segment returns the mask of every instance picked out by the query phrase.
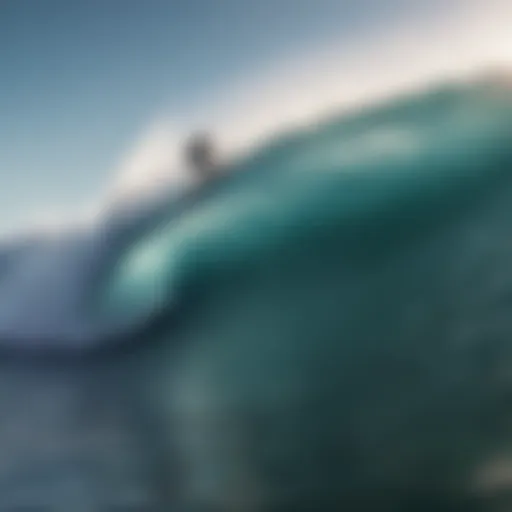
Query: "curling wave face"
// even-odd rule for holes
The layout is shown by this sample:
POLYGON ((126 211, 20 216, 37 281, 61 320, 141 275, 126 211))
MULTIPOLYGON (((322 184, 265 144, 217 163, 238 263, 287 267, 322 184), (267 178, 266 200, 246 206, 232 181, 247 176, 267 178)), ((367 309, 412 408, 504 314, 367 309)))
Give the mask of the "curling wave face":
POLYGON ((512 93, 509 87, 484 83, 449 87, 375 107, 274 141, 233 166, 230 176, 177 198, 173 191, 125 210, 114 210, 92 229, 5 248, 0 259, 0 509, 103 510, 198 510, 282 511, 355 509, 400 511, 431 510, 510 510, 510 501, 500 508, 468 507, 467 499, 510 484, 492 478, 493 460, 510 446, 510 408, 512 249, 512 93), (95 354, 92 358, 25 358, 25 354, 41 354, 52 353, 95 354), (108 355, 94 350, 108 347, 113 338, 128 349, 108 355))
POLYGON ((316 128, 279 139, 235 167, 236 173, 197 199, 178 198, 176 190, 170 190, 109 212, 99 224, 88 228, 18 244, 6 244, 0 251, 0 346, 33 349, 53 347, 82 350, 95 347, 113 336, 119 337, 143 325, 156 309, 180 300, 180 286, 193 274, 210 265, 230 264, 235 259, 258 258, 257 252, 304 230, 341 221, 347 227, 369 215, 379 215, 403 201, 438 201, 443 196, 450 196, 452 188, 483 179, 482 167, 508 143, 510 131, 510 109, 508 89, 480 83, 476 86, 454 86, 430 93, 420 100, 414 97, 339 120, 334 120, 316 128), (91 301, 107 277, 118 279, 107 295, 118 313, 97 315, 91 301))

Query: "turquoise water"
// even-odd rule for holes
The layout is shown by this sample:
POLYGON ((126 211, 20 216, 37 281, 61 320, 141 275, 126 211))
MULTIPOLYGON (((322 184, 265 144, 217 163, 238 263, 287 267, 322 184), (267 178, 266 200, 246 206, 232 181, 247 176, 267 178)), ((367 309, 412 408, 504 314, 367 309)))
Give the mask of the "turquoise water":
POLYGON ((290 512, 374 511, 405 512, 498 512, 512 509, 509 481, 489 490, 481 477, 490 463, 510 451, 512 245, 512 94, 510 89, 480 84, 448 87, 398 99, 276 139, 234 165, 231 176, 189 196, 148 205, 147 212, 123 224, 114 218, 100 232, 37 247, 24 268, 8 257, 1 283, 11 285, 3 299, 9 314, 0 311, 0 510, 92 510, 290 512), (116 336, 122 350, 109 351, 113 328, 123 326, 116 336), (6 321, 12 319, 10 336, 5 336, 6 321), (24 293, 15 295, 23 275, 24 293), (17 279, 7 279, 14 267, 17 279))
MULTIPOLYGON (((512 325, 510 321, 512 198, 512 96, 510 90, 480 85, 447 88, 385 104, 279 140, 236 165, 232 176, 166 220, 138 241, 114 267, 103 298, 104 314, 124 315, 144 311, 162 312, 167 321, 158 332, 149 330, 137 340, 142 345, 164 341, 151 351, 154 396, 173 411, 174 439, 188 466, 186 494, 189 500, 224 510, 376 510, 415 512, 423 510, 493 510, 488 492, 477 487, 486 462, 510 448, 510 382, 512 325)), ((509 484, 499 489, 507 505, 509 484)))
POLYGON ((421 222, 433 221, 455 207, 475 190, 494 180, 502 171, 499 160, 507 157, 512 130, 512 105, 509 92, 486 86, 454 86, 393 102, 334 120, 276 141, 235 166, 234 174, 203 200, 195 203, 184 214, 173 217, 174 207, 170 206, 170 220, 161 222, 158 228, 144 237, 119 261, 107 299, 122 315, 129 311, 180 300, 181 289, 187 287, 189 282, 199 282, 223 268, 232 268, 239 263, 264 258, 263 253, 309 236, 336 229, 340 238, 357 229, 361 235, 377 223, 382 230, 397 230, 408 215, 422 216, 421 222))

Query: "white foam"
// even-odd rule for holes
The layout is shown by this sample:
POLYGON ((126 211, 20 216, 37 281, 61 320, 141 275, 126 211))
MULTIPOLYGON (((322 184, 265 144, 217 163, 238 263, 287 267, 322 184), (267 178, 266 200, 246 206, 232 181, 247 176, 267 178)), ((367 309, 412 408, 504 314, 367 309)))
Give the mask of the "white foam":
POLYGON ((109 256, 122 250, 122 246, 116 246, 119 234, 133 230, 167 206, 180 191, 172 189, 168 189, 139 202, 127 202, 109 210, 99 221, 75 230, 55 231, 42 237, 22 239, 6 244, 0 251, 0 257, 21 248, 17 257, 8 259, 0 271, 0 346, 12 346, 29 348, 38 347, 43 344, 72 349, 83 349, 121 330, 131 331, 144 319, 131 316, 120 323, 117 319, 109 322, 93 316, 86 304, 95 282, 94 278, 108 260, 109 256))

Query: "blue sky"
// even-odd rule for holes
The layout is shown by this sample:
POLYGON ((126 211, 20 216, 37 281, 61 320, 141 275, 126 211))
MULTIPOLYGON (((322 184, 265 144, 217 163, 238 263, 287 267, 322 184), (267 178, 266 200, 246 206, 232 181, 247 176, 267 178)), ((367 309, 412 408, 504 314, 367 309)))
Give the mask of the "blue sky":
POLYGON ((342 47, 354 39, 370 40, 382 31, 401 22, 442 18, 451 9, 464 4, 463 0, 259 0, 95 0, 81 1, 59 0, 3 0, 0 4, 0 229, 8 225, 23 221, 27 214, 45 205, 59 204, 70 207, 98 194, 140 133, 161 112, 178 117, 197 105, 215 103, 220 90, 225 94, 230 85, 272 64, 284 62, 335 40, 342 47))

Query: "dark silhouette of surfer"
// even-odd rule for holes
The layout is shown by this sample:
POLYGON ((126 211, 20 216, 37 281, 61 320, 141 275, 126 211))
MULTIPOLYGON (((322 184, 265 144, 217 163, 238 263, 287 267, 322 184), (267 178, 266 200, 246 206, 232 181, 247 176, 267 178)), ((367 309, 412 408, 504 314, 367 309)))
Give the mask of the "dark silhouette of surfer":
POLYGON ((191 136, 185 146, 184 158, 186 163, 197 179, 202 183, 207 182, 219 176, 220 170, 217 153, 213 139, 207 132, 201 132, 191 136))

